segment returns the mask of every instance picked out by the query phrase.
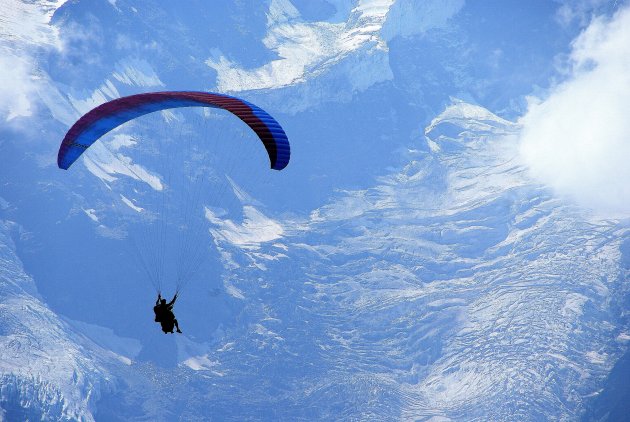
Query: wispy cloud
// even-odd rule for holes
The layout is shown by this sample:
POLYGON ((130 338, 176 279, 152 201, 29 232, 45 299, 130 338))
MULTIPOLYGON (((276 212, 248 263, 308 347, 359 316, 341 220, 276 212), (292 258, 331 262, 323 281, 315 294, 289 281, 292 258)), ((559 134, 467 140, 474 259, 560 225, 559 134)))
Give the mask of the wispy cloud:
POLYGON ((574 40, 570 57, 572 69, 569 79, 554 87, 545 99, 531 98, 528 111, 522 119, 521 150, 534 175, 563 194, 571 196, 580 203, 605 214, 630 215, 630 119, 628 113, 630 109, 630 6, 615 13, 612 18, 598 17, 574 40))
POLYGON ((56 28, 48 24, 53 13, 63 2, 62 0, 44 0, 40 2, 29 2, 17 0, 4 0, 0 9, 0 121, 10 121, 18 117, 27 117, 32 115, 34 98, 41 82, 41 77, 38 73, 34 56, 38 49, 53 48, 59 48, 60 46, 56 28))
POLYGON ((560 5, 557 11, 556 16, 558 22, 565 26, 577 21, 583 25, 587 24, 589 20, 597 10, 602 10, 610 6, 614 7, 618 4, 622 3, 622 0, 614 0, 614 4, 609 0, 556 0, 560 5))
POLYGON ((26 117, 32 114, 30 98, 35 91, 36 86, 30 75, 32 66, 27 58, 18 56, 7 52, 0 48, 0 90, 0 120, 5 121, 9 121, 19 116, 26 117))

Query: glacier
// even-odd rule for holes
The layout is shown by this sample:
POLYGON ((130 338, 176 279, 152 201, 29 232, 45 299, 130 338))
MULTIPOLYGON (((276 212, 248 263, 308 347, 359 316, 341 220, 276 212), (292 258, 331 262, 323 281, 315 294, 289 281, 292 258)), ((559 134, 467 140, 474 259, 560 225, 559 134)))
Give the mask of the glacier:
MULTIPOLYGON (((0 322, 0 420, 191 420, 378 420, 457 421, 622 420, 628 344, 630 329, 627 317, 630 241, 627 219, 609 217, 574 203, 535 178, 518 147, 527 95, 557 75, 551 68, 583 28, 580 22, 560 24, 554 3, 524 10, 504 4, 492 6, 460 0, 419 2, 415 0, 281 0, 175 4, 147 0, 11 1, 0 13, 0 77, 0 94, 0 157, 0 322), (69 125, 84 112, 112 98, 143 91, 172 89, 215 90, 242 96, 270 111, 284 126, 292 142, 292 160, 285 171, 270 175, 243 131, 217 112, 168 111, 125 126, 108 135, 67 173, 56 168, 56 150, 69 125), (173 279, 151 285, 159 270, 137 264, 155 254, 174 252, 159 269, 169 275, 177 259, 178 231, 195 228, 186 250, 200 263, 174 307, 184 335, 163 335, 153 321, 154 286, 173 294, 173 279), (154 238, 146 229, 168 218, 173 224, 154 238), (197 202, 191 211, 178 206, 193 192, 197 202), (182 166, 180 178, 165 156, 182 166), (497 45, 492 33, 506 34, 497 45)), ((592 13, 609 13, 622 5, 599 4, 592 13)))

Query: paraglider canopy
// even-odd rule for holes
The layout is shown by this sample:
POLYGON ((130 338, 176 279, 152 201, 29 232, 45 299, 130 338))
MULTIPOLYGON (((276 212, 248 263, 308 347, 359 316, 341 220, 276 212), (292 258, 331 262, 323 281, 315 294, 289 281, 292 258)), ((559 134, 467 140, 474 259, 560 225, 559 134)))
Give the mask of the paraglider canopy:
POLYGON ((287 136, 278 122, 266 112, 253 104, 238 98, 227 95, 207 92, 183 91, 172 91, 137 94, 113 100, 103 104, 93 109, 80 118, 69 130, 63 140, 58 153, 58 166, 62 169, 68 169, 81 155, 88 148, 100 137, 124 123, 146 114, 171 108, 190 107, 208 107, 224 109, 235 115, 248 125, 258 136, 262 142, 269 156, 271 168, 277 170, 281 170, 287 166, 290 158, 290 148, 287 136))
MULTIPOLYGON (((155 203, 149 204, 149 196, 133 191, 143 196, 144 206, 137 206, 134 198, 128 198, 129 192, 120 192, 116 200, 120 200, 135 212, 143 214, 143 224, 128 230, 130 242, 125 242, 139 267, 146 272, 147 277, 158 292, 162 290, 162 282, 167 278, 175 280, 178 292, 188 283, 199 269, 204 257, 204 226, 209 208, 202 201, 217 205, 226 187, 208 190, 212 193, 204 197, 205 182, 205 164, 195 169, 194 174, 186 174, 185 168, 180 170, 176 163, 185 163, 176 159, 186 154, 195 154, 195 148, 190 143, 191 138, 207 140, 217 147, 224 142, 218 142, 219 136, 204 137, 201 124, 192 128, 199 131, 190 136, 174 133, 170 136, 171 124, 165 126, 170 132, 159 133, 159 126, 150 125, 151 135, 159 145, 158 154, 162 168, 159 189, 150 184, 157 194, 155 203)), ((59 148, 57 160, 59 168, 67 169, 89 148, 104 135, 127 122, 151 113, 174 108, 197 107, 207 107, 225 110, 235 115, 252 129, 266 150, 271 169, 282 170, 287 166, 290 159, 290 147, 288 139, 281 125, 265 111, 253 104, 238 98, 218 93, 185 91, 169 91, 137 94, 112 100, 96 107, 78 119, 67 132, 59 148)), ((232 164, 238 161, 247 162, 247 158, 234 154, 226 157, 216 153, 217 167, 226 166, 232 175, 232 164)), ((147 181, 136 173, 135 167, 124 159, 119 161, 135 179, 147 181)), ((107 142, 103 142, 103 146, 114 158, 118 158, 109 148, 107 142)), ((221 124, 211 124, 211 130, 221 131, 221 124)), ((147 122, 139 121, 138 128, 146 126, 147 122)), ((253 170, 243 166, 246 171, 259 171, 258 167, 253 170)), ((267 178, 274 172, 263 171, 267 178)), ((190 163, 194 163, 196 159, 191 157, 190 163)), ((213 123, 219 123, 212 119, 208 119, 213 123)), ((114 209, 122 215, 114 204, 114 209)), ((113 192, 108 184, 108 191, 113 192)), ((238 148, 245 147, 239 143, 238 148)))

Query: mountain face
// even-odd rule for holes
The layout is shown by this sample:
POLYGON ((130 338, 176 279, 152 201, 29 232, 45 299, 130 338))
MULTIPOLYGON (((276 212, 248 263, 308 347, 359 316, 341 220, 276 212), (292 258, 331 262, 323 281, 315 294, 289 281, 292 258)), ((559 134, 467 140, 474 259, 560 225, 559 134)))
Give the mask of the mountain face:
POLYGON ((460 0, 433 2, 409 0, 234 1, 218 4, 80 0, 72 2, 13 2, 3 17, 0 48, 17 73, 15 101, 0 103, 8 121, 0 130, 1 176, 0 205, 0 348, 0 415, 6 420, 577 420, 614 377, 606 379, 630 340, 625 312, 630 258, 627 226, 577 207, 532 179, 518 152, 519 125, 514 122, 531 87, 546 82, 550 60, 564 49, 577 29, 558 29, 551 11, 469 5, 460 0), (104 137, 67 172, 55 168, 56 150, 67 129, 80 115, 104 101, 137 92, 184 89, 229 92, 261 106, 281 122, 291 141, 293 158, 285 171, 270 172, 250 133, 222 113, 185 110, 158 114, 130 123, 104 137), (184 335, 164 335, 152 319, 155 288, 171 296, 182 273, 191 269, 175 308, 184 335), (506 33, 492 65, 487 54, 499 48, 477 28, 482 17, 492 31, 506 33), (531 64, 526 71, 516 64, 517 57, 531 64), (555 40, 542 52, 538 41, 555 40))
POLYGON ((0 403, 2 419, 10 421, 25 420, 94 420, 91 416, 102 388, 112 388, 111 376, 105 364, 119 357, 112 352, 101 348, 74 332, 67 323, 46 306, 37 293, 34 282, 25 272, 19 259, 15 254, 15 244, 11 237, 22 235, 18 226, 4 221, 0 227, 0 257, 1 261, 0 274, 2 333, 0 339, 2 354, 0 360, 2 382, 0 403))
MULTIPOLYGON (((296 399, 322 420, 339 415, 368 420, 386 419, 421 420, 437 417, 459 420, 538 420, 542 418, 578 419, 587 397, 596 391, 628 337, 618 326, 618 307, 627 287, 619 267, 624 231, 611 222, 595 220, 557 199, 528 178, 515 150, 515 125, 476 106, 457 101, 431 122, 416 150, 408 151, 410 162, 399 171, 380 178, 374 188, 340 193, 332 202, 314 211, 307 220, 286 229, 291 233, 263 253, 255 249, 241 258, 226 235, 221 245, 231 252, 224 267, 244 269, 237 290, 264 298, 258 323, 252 322, 250 335, 262 345, 257 358, 267 363, 265 374, 295 373, 298 389, 287 385, 286 389, 309 393, 296 399), (276 276, 256 291, 251 282, 260 273, 245 266, 270 268, 276 276), (285 277, 277 276, 286 265, 299 267, 285 277), (304 361, 314 364, 304 375, 304 361)), ((243 343, 237 337, 228 343, 232 351, 243 343)), ((214 370, 222 367, 220 357, 214 370)))

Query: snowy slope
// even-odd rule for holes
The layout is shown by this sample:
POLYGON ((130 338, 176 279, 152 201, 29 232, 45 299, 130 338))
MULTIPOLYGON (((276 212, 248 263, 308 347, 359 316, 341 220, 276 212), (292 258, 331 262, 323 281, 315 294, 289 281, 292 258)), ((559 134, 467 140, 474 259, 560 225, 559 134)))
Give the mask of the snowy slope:
MULTIPOLYGON (((269 373, 291 364, 299 390, 308 394, 291 397, 323 419, 339 413, 364 419, 426 419, 438 416, 454 420, 505 420, 576 419, 626 345, 617 323, 617 308, 628 287, 620 262, 620 246, 628 231, 612 221, 599 221, 555 199, 549 192, 529 180, 516 155, 515 126, 481 108, 457 101, 432 121, 417 151, 410 151, 413 160, 401 171, 382 178, 379 185, 366 190, 347 192, 332 203, 315 211, 308 222, 302 222, 296 234, 288 235, 256 253, 242 249, 243 257, 236 261, 234 251, 225 267, 240 264, 241 280, 266 279, 257 287, 246 281, 234 287, 266 299, 258 311, 260 320, 250 324, 250 334, 269 355, 285 355, 269 373), (269 279, 247 268, 274 266, 300 266, 289 277, 269 279)), ((229 250, 243 245, 232 241, 229 250)))
POLYGON ((102 388, 108 389, 112 387, 109 371, 104 368, 105 364, 120 359, 124 362, 124 358, 99 347, 84 336, 76 332, 45 305, 37 293, 34 282, 26 273, 15 253, 15 245, 10 236, 20 236, 20 228, 13 223, 2 220, 0 227, 0 294, 1 299, 0 310, 2 317, 2 334, 0 338, 0 375, 2 379, 0 393, 0 416, 6 421, 29 420, 93 420, 93 413, 102 388))

